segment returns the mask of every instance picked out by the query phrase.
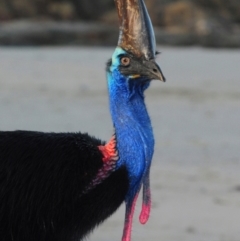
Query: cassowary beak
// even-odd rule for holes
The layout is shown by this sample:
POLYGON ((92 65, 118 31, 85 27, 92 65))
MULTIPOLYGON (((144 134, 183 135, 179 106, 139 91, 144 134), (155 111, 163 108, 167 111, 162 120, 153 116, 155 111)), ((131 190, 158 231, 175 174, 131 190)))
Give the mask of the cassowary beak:
POLYGON ((143 0, 115 0, 118 12, 120 28, 120 32, 119 36, 118 45, 120 47, 126 51, 131 54, 140 61, 132 66, 132 71, 137 77, 137 74, 145 76, 151 79, 158 79, 165 82, 165 78, 159 66, 155 61, 156 49, 156 42, 152 24, 145 5, 143 0))

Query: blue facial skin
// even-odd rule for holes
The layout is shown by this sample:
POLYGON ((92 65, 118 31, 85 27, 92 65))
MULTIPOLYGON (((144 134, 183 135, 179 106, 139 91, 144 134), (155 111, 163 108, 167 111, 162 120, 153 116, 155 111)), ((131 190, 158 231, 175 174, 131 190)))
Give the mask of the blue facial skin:
POLYGON ((120 64, 120 55, 127 54, 124 50, 119 47, 117 47, 112 57, 112 62, 110 69, 107 73, 110 103, 110 109, 115 130, 119 158, 116 169, 122 166, 126 166, 129 174, 130 187, 125 200, 127 203, 131 203, 135 196, 140 190, 144 177, 149 170, 154 150, 154 140, 150 118, 149 118, 144 101, 144 92, 148 87, 151 81, 140 77, 138 78, 132 78, 129 76, 125 76, 121 74, 118 68, 120 64))

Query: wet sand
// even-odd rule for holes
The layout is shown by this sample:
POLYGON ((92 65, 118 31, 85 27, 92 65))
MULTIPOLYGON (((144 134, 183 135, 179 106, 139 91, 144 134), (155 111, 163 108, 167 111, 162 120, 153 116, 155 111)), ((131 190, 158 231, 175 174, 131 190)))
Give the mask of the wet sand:
MULTIPOLYGON (((240 241, 240 101, 240 50, 213 50, 197 48, 174 48, 158 47, 162 53, 157 59, 167 79, 167 83, 154 82, 146 94, 146 100, 151 117, 156 140, 156 144, 151 177, 153 201, 151 217, 149 221, 145 226, 141 226, 138 221, 141 203, 139 199, 134 222, 132 240, 143 241, 147 240, 156 241, 240 241)), ((105 63, 112 53, 113 48, 0 48, 0 130, 7 130, 23 129, 28 130, 51 131, 78 131, 87 132, 106 140, 112 135, 112 126, 108 108, 108 100, 104 68, 105 63)), ((89 236, 89 241, 120 240, 122 233, 124 213, 124 205, 116 213, 89 236)))

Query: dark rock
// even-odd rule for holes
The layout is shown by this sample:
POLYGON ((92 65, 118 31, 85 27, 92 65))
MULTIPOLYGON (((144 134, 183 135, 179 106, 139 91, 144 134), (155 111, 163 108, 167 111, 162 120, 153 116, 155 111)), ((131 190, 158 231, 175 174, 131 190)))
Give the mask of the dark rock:
POLYGON ((0 24, 0 44, 3 45, 60 45, 67 44, 98 45, 102 45, 104 46, 116 44, 118 36, 118 30, 110 26, 102 24, 78 22, 51 22, 47 21, 41 22, 17 21, 15 22, 0 24))
POLYGON ((163 45, 183 46, 187 46, 196 44, 196 35, 193 33, 173 33, 165 30, 157 29, 155 31, 156 40, 158 44, 163 45))
POLYGON ((69 2, 51 2, 53 3, 49 3, 47 9, 48 12, 50 17, 57 20, 73 20, 77 18, 77 14, 76 12, 73 4, 69 2))
POLYGON ((222 18, 218 16, 218 18, 213 18, 209 16, 200 19, 196 22, 195 31, 198 37, 199 42, 197 43, 199 44, 206 47, 216 47, 221 48, 219 47, 228 48, 235 48, 240 47, 240 28, 236 26, 235 26, 227 19, 222 18))
POLYGON ((7 2, 5 1, 0 1, 0 21, 5 21, 11 19, 11 15, 12 15, 10 10, 7 5, 7 2))
POLYGON ((181 31, 189 31, 193 29, 194 28, 195 20, 197 9, 194 5, 185 1, 178 1, 173 3, 172 3, 165 6, 164 11, 164 26, 168 29, 181 29, 181 31))
POLYGON ((212 33, 200 37, 199 40, 199 45, 206 47, 221 48, 239 48, 240 46, 240 33, 236 34, 232 34, 216 33, 212 32, 212 33))
POLYGON ((71 0, 71 1, 75 7, 77 13, 79 18, 85 20, 90 20, 92 21, 97 20, 103 15, 107 12, 115 7, 114 2, 113 0, 106 0, 102 1, 96 0, 71 0))

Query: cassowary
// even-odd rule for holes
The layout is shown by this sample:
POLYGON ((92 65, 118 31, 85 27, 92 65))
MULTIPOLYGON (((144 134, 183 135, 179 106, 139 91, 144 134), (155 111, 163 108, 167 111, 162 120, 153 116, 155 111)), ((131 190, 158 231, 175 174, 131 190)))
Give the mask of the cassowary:
POLYGON ((152 25, 145 6, 143 0, 116 0, 120 24, 120 33, 118 45, 107 65, 107 79, 110 103, 110 110, 115 131, 108 144, 87 134, 77 133, 48 133, 24 131, 0 131, 0 241, 75 241, 83 239, 94 227, 102 222, 117 210, 125 200, 126 206, 125 222, 122 241, 130 241, 132 220, 135 205, 139 191, 143 185, 143 202, 140 217, 141 224, 148 220, 151 205, 149 179, 149 172, 154 149, 154 140, 151 122, 144 101, 144 93, 153 79, 166 80, 155 60, 155 39, 152 25))

